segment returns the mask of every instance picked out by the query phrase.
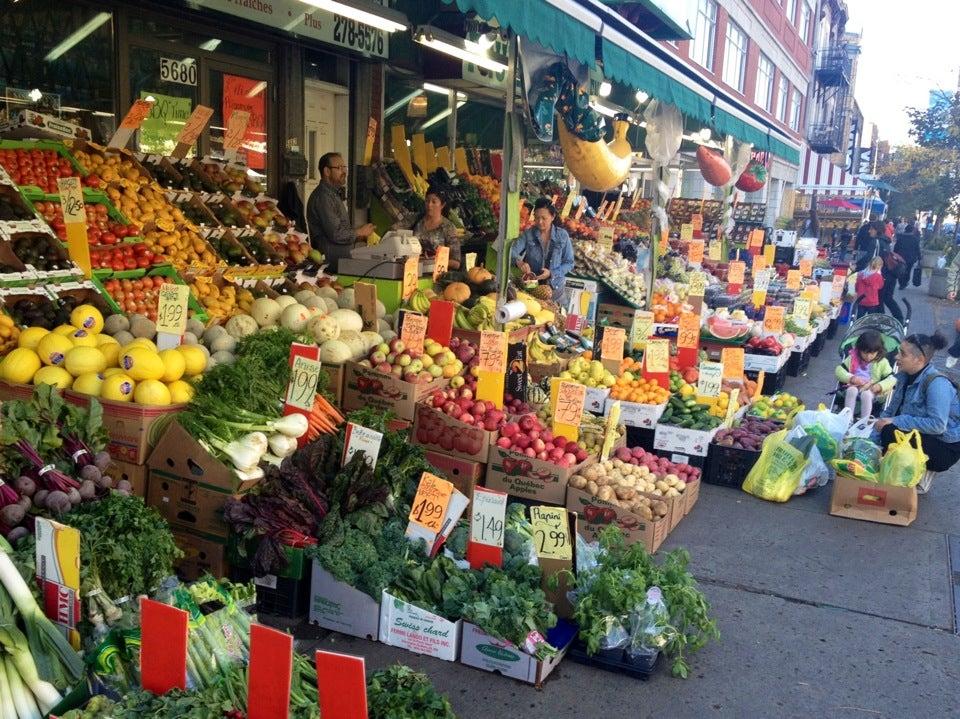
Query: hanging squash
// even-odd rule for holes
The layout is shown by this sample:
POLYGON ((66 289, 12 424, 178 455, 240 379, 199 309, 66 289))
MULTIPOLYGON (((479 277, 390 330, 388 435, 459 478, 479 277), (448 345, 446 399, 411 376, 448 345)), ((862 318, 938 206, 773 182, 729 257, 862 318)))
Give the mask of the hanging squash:
POLYGON ((706 182, 711 185, 721 187, 728 184, 732 176, 731 168, 721 153, 704 146, 700 146, 697 151, 696 156, 699 168, 706 182))
POLYGON ((490 271, 483 267, 477 266, 473 266, 467 273, 467 278, 470 283, 477 285, 490 280, 493 279, 493 275, 490 271))
POLYGON ((460 282, 453 282, 446 287, 443 294, 443 298, 448 301, 455 302, 461 304, 467 301, 471 294, 470 288, 467 284, 460 282))

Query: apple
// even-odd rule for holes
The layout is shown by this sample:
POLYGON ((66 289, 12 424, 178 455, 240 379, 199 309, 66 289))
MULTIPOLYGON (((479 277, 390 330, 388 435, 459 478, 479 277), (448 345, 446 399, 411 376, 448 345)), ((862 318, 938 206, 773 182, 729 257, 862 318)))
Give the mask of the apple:
POLYGON ((437 365, 433 364, 427 370, 431 377, 433 379, 441 377, 443 372, 443 369, 437 365))
POLYGON ((393 353, 398 354, 402 353, 405 349, 405 345, 399 337, 395 337, 389 341, 389 348, 393 353))
POLYGON ((504 449, 508 449, 511 448, 511 441, 508 437, 504 436, 497 439, 497 446, 504 449))
POLYGON ((370 362, 374 365, 378 365, 383 363, 387 361, 387 353, 379 352, 381 351, 377 350, 370 354, 370 362))
POLYGON ((404 368, 410 366, 413 361, 409 354, 404 353, 397 356, 396 360, 396 364, 404 368))
POLYGON ((464 412, 459 416, 459 420, 464 423, 469 425, 473 425, 476 421, 473 415, 468 412, 464 412))
POLYGON ((419 358, 414 358, 409 364, 409 371, 414 373, 418 373, 422 371, 424 367, 422 362, 419 358))
POLYGON ((386 362, 393 366, 396 362, 397 358, 397 353, 391 351, 391 352, 387 354, 386 358, 386 362))
POLYGON ((385 361, 377 365, 376 369, 381 372, 386 373, 391 373, 393 368, 391 364, 385 361))
POLYGON ((385 356, 390 353, 391 350, 389 345, 386 343, 380 343, 373 349, 377 352, 381 353, 385 356))
POLYGON ((398 365, 391 368, 391 374, 392 374, 398 377, 402 377, 403 373, 403 367, 398 365))
POLYGON ((422 354, 419 358, 424 368, 428 368, 433 366, 434 362, 432 357, 428 354, 422 354))
POLYGON ((371 360, 367 359, 363 359, 358 363, 359 365, 364 367, 371 368, 373 367, 371 360))
MULTIPOLYGON (((450 379, 450 387, 456 389, 460 388, 464 386, 465 382, 464 378, 461 376, 456 376, 450 379)), ((434 365, 441 369, 441 373, 443 368, 439 365, 434 365)))

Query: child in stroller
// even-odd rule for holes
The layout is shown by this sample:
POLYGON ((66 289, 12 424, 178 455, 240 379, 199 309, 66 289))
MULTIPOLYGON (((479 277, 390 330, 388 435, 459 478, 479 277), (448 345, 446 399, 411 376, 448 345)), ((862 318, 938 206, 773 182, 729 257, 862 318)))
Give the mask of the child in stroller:
POLYGON ((868 417, 873 413, 874 401, 882 402, 885 396, 889 395, 895 384, 895 377, 891 366, 884 353, 885 348, 882 337, 879 332, 868 330, 859 335, 847 355, 836 368, 836 376, 844 388, 845 401, 844 406, 854 413, 859 398, 861 419, 868 417))

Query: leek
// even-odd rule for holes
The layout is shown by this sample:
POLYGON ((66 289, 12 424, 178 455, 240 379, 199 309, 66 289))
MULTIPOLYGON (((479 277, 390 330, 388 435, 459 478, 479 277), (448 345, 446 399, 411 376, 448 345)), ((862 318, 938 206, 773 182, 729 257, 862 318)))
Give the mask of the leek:
POLYGON ((6 656, 5 661, 7 679, 16 713, 20 719, 41 719, 41 715, 34 698, 26 688, 10 656, 6 656))
POLYGON ((12 700, 12 690, 6 674, 4 657, 0 654, 0 719, 18 719, 16 706, 12 700))

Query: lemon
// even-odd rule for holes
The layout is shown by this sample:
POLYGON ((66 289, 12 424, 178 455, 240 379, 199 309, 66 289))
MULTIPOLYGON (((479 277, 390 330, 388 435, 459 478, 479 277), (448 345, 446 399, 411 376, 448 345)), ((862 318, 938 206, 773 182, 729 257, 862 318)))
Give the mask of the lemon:
POLYGON ((37 385, 44 384, 54 385, 59 389, 65 389, 70 387, 73 381, 71 374, 61 367, 57 366, 47 366, 39 369, 33 377, 33 384, 37 385))
POLYGON ((35 349, 40 340, 50 332, 44 327, 33 326, 26 329, 21 332, 18 341, 18 346, 24 348, 35 349))
POLYGON ((186 362, 183 354, 176 349, 172 348, 161 351, 159 355, 164 364, 165 370, 162 380, 168 383, 180 380, 185 372, 186 362))
POLYGON ((134 393, 134 401, 138 404, 157 406, 166 406, 171 404, 171 394, 166 385, 157 380, 148 379, 141 382, 137 383, 134 393))
POLYGON ((106 358, 97 348, 81 346, 75 347, 66 353, 63 364, 64 368, 74 377, 78 377, 83 374, 96 373, 103 371, 106 367, 106 358))
POLYGON ((102 384, 104 380, 104 376, 98 373, 91 372, 77 376, 72 385, 73 390, 80 393, 93 396, 100 396, 102 384))
POLYGON ((195 376, 201 374, 206 367, 207 359, 203 351, 197 345, 182 345, 175 349, 182 354, 185 361, 185 374, 188 376, 195 376))
POLYGON ((89 304, 85 304, 77 307, 71 312, 70 319, 71 324, 78 328, 83 329, 92 334, 98 334, 102 331, 104 322, 103 317, 98 309, 89 304))
POLYGON ((21 347, 13 349, 0 363, 0 377, 7 381, 22 384, 30 383, 34 375, 41 367, 40 358, 34 350, 26 347, 21 347))
POLYGON ((183 380, 177 380, 167 384, 171 399, 171 403, 178 404, 190 402, 193 397, 194 389, 192 385, 183 380))
POLYGON ((164 376, 165 366, 158 353, 145 347, 129 346, 122 352, 119 358, 119 366, 126 371, 129 376, 136 381, 149 380, 158 380, 164 376))
POLYGON ((125 346, 123 347, 124 351, 133 347, 143 347, 151 350, 156 353, 158 349, 154 342, 146 338, 136 338, 125 346))
POLYGON ((46 365, 58 365, 62 363, 66 353, 74 347, 73 343, 68 337, 52 332, 41 338, 37 345, 36 351, 42 362, 46 365))
POLYGON ((133 379, 126 374, 121 373, 117 373, 106 377, 103 381, 100 388, 100 395, 103 399, 108 400, 122 402, 130 402, 133 398, 136 384, 133 379))

